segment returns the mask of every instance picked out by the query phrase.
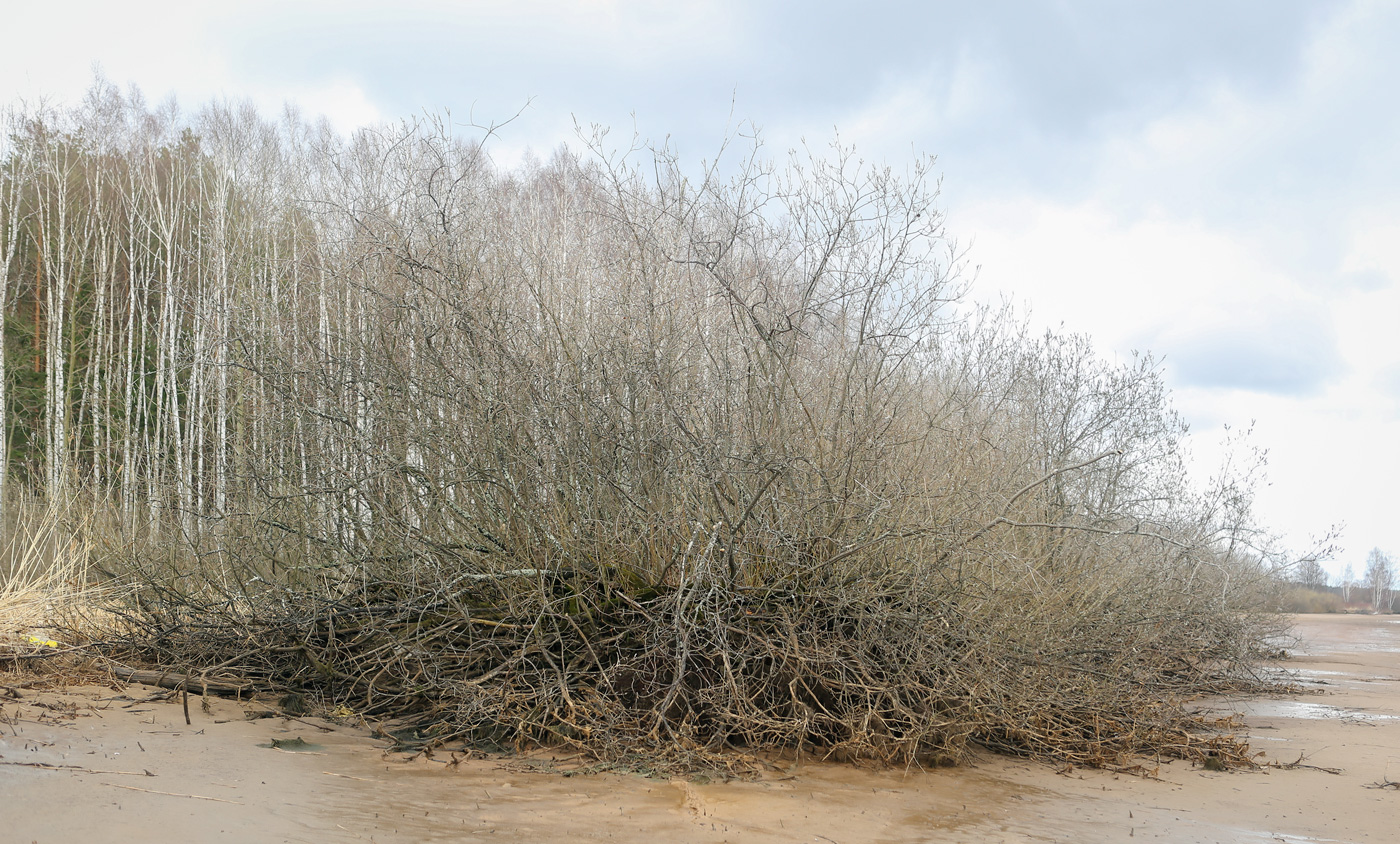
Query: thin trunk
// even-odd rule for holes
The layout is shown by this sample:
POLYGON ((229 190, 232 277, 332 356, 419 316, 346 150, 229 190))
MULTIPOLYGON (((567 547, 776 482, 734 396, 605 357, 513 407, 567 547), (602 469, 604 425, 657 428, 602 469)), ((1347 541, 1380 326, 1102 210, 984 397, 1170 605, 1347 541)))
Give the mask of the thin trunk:
POLYGON ((64 352, 68 278, 70 268, 67 260, 68 240, 68 176, 66 166, 59 166, 51 175, 54 179, 54 203, 57 213, 56 238, 49 238, 50 245, 57 240, 51 264, 53 268, 45 296, 49 319, 45 336, 47 409, 48 417, 47 494, 51 500, 60 501, 65 497, 68 477, 68 416, 66 360, 64 352))
MULTIPOLYGON (((6 358, 5 316, 8 312, 11 267, 16 257, 21 233, 21 202, 26 172, 18 150, 7 148, 5 157, 13 164, 8 180, 0 174, 0 219, 4 225, 0 232, 4 239, 3 249, 0 249, 0 513, 5 512, 6 490, 9 472, 9 457, 8 370, 6 358)), ((5 121, 6 136, 11 136, 12 116, 7 113, 5 121)))

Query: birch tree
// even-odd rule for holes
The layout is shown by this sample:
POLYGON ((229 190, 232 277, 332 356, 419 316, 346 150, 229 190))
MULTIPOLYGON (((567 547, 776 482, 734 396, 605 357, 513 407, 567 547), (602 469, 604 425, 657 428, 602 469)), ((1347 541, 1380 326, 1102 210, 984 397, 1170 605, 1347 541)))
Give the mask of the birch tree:
MULTIPOLYGON (((28 149, 23 145, 16 145, 14 141, 21 133, 18 117, 11 108, 0 113, 0 174, 0 317, 6 317, 10 312, 11 280, 19 275, 19 249, 25 222, 23 192, 30 179, 28 149)), ((9 429, 10 425, 8 384, 9 372, 6 356, 6 319, 0 318, 0 512, 4 509, 9 475, 9 429)))
POLYGON ((1394 573, 1392 559, 1378 548, 1374 548, 1368 553, 1363 583, 1369 591, 1373 610, 1375 613, 1390 612, 1392 608, 1392 589, 1394 573))

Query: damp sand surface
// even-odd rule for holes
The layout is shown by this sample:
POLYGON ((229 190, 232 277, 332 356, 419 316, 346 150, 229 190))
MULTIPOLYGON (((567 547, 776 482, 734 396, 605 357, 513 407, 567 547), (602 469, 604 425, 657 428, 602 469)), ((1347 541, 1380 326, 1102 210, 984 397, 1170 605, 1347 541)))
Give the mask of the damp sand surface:
POLYGON ((880 842, 1400 842, 1400 789, 1367 787, 1400 779, 1400 624, 1372 616, 1299 616, 1294 656, 1281 664, 1315 692, 1297 697, 1203 704, 1217 713, 1244 712, 1242 728, 1264 761, 1301 763, 1298 767, 1211 773, 1188 763, 1144 761, 1156 779, 988 756, 957 769, 877 771, 808 761, 780 762, 761 781, 700 782, 617 774, 564 776, 535 769, 549 759, 413 759, 386 753, 365 728, 315 719, 245 718, 258 704, 191 697, 189 726, 179 698, 143 685, 23 689, 19 700, 0 699, 0 844, 39 842, 402 842, 805 842, 833 844, 880 842))

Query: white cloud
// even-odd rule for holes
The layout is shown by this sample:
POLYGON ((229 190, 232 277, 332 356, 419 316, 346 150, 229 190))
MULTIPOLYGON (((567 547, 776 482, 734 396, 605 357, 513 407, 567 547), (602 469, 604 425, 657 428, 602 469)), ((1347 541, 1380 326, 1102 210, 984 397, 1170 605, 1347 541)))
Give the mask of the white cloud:
POLYGON ((972 259, 982 265, 983 298, 1007 295, 1030 304, 1040 322, 1090 334, 1110 354, 1145 348, 1164 358, 1180 409, 1194 423, 1203 470, 1220 455, 1214 444, 1224 423, 1255 424, 1255 442, 1269 449, 1272 484, 1259 492, 1259 512, 1299 547, 1337 522, 1346 522, 1345 551, 1331 566, 1338 572, 1348 561, 1358 568, 1371 545, 1400 550, 1400 497, 1393 482, 1400 470, 1400 230, 1400 163, 1392 153, 1400 138, 1400 122, 1391 106, 1400 66, 1388 50, 1398 25, 1393 6, 1357 2, 1308 41, 1296 79, 1263 92, 1215 80, 1171 110, 1152 114, 1143 122, 1104 123, 1104 134, 1079 145, 1096 163, 1075 196, 1022 183, 952 208, 953 226, 960 234, 977 236, 972 259))
POLYGON ((1029 198, 972 204, 953 210, 959 234, 975 238, 974 260, 983 264, 981 295, 993 298, 1008 296, 1029 300, 1042 321, 1094 334, 1101 346, 1122 351, 1175 346, 1203 332, 1225 331, 1256 310, 1264 320, 1316 311, 1321 299, 1262 257, 1250 240, 1191 221, 1160 216, 1133 219, 1097 201, 1072 205, 1029 198))
POLYGON ((265 87, 252 91, 249 95, 263 114, 277 114, 285 104, 315 103, 314 116, 325 117, 339 133, 348 134, 361 127, 375 124, 399 115, 385 115, 358 84, 348 79, 337 79, 320 84, 312 83, 291 87, 271 89, 265 87))
POLYGON ((65 2, 15 4, 5 10, 6 46, 0 53, 0 89, 8 99, 20 96, 30 99, 49 98, 75 102, 91 83, 95 65, 119 85, 138 84, 154 99, 174 93, 186 101, 197 102, 230 84, 224 57, 214 30, 215 12, 205 4, 155 0, 137 5, 105 2, 65 2))
MULTIPOLYGON (((972 259, 982 265, 978 298, 1029 302, 1035 324, 1091 334, 1102 352, 1123 358, 1136 348, 1164 357, 1178 407, 1193 426, 1198 476, 1207 478, 1222 456, 1217 446, 1224 424, 1255 427, 1254 443, 1269 449, 1271 485, 1259 490, 1259 513, 1297 549, 1344 521, 1347 553, 1332 564, 1335 569, 1358 561, 1372 545, 1400 546, 1393 515, 1398 505, 1393 480, 1400 472, 1400 345, 1394 342, 1400 320, 1400 285, 1325 294, 1297 280, 1260 242, 1197 222, 1160 218, 1131 220, 1094 204, 1062 205, 1046 199, 978 204, 957 213, 960 233, 976 235, 972 259)), ((1382 268, 1393 253, 1384 235, 1362 233, 1349 265, 1382 268)))

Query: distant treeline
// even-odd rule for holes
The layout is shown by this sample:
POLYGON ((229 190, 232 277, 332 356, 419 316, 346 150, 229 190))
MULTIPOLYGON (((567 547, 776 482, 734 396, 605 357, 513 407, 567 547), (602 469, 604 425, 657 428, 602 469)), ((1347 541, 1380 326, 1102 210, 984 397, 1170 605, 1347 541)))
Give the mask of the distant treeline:
POLYGON ((1307 559, 1281 572, 1291 587, 1282 594, 1282 608, 1289 612, 1330 612, 1355 611, 1362 608, 1375 612, 1392 613, 1394 606, 1394 564, 1390 556, 1378 548, 1373 548, 1368 554, 1363 572, 1359 578, 1350 564, 1339 578, 1331 578, 1317 559, 1307 559), (1328 585, 1335 579, 1335 585, 1328 585))

